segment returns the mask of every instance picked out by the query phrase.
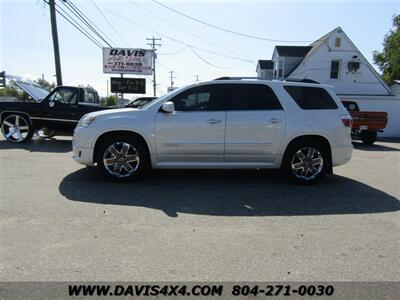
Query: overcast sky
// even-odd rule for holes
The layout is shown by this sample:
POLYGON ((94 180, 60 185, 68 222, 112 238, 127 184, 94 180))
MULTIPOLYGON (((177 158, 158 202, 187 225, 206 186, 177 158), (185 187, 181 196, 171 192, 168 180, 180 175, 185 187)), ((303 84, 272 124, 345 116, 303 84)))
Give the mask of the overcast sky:
MULTIPOLYGON (((391 27, 391 16, 400 12, 400 1, 221 1, 158 1, 195 18, 232 31, 276 40, 305 41, 300 43, 286 43, 252 39, 235 35, 205 26, 175 13, 149 0, 143 1, 134 0, 130 1, 70 0, 112 40, 112 46, 119 47, 148 48, 146 38, 154 36, 162 38, 158 58, 157 72, 158 94, 165 93, 169 83, 169 71, 174 71, 175 86, 180 86, 194 82, 194 75, 200 75, 200 80, 208 80, 223 76, 256 76, 256 63, 258 59, 270 59, 275 45, 306 45, 322 36, 339 25, 371 63, 373 50, 382 50, 382 39, 391 27), (254 61, 253 63, 212 54, 204 50, 219 53, 223 55, 254 61), (199 57, 188 48, 184 48, 186 43, 203 50, 196 50, 199 57), (92 2, 97 5, 119 34, 115 32, 92 2)), ((47 80, 55 81, 54 63, 49 12, 48 6, 41 0, 0 0, 1 20, 1 37, 0 68, 11 74, 28 76, 36 79, 43 74, 47 80)), ((102 73, 102 50, 90 41, 61 17, 57 15, 63 80, 66 85, 90 84, 96 88, 102 96, 106 94, 107 80, 111 75, 102 73)), ((147 86, 148 95, 153 93, 150 80, 147 86)), ((60 2, 60 7, 65 9, 60 2)))

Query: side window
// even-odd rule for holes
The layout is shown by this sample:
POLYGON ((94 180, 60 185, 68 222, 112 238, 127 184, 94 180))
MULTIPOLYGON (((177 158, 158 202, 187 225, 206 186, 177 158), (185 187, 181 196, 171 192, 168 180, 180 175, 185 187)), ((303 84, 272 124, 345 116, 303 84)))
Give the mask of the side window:
POLYGON ((93 104, 97 104, 99 103, 99 99, 98 98, 97 93, 88 90, 84 90, 84 102, 87 103, 93 104))
POLYGON ((280 103, 275 94, 270 87, 263 84, 229 84, 225 86, 226 92, 224 92, 224 99, 227 110, 281 110, 283 109, 280 103))
POLYGON ((284 86, 284 88, 298 105, 301 108, 306 110, 321 109, 336 109, 338 108, 336 103, 325 89, 316 87, 291 86, 284 86))
POLYGON ((49 100, 53 102, 55 102, 67 104, 76 104, 77 100, 77 90, 72 88, 60 88, 49 97, 49 100))
POLYGON ((217 90, 214 86, 200 86, 191 89, 180 94, 176 96, 171 100, 174 104, 176 111, 204 111, 221 110, 221 107, 219 103, 219 99, 218 95, 217 90))

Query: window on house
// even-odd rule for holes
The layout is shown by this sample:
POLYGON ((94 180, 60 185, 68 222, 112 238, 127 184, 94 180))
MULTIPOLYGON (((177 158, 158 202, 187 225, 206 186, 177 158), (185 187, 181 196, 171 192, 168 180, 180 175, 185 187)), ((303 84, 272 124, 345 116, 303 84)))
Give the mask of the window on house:
POLYGON ((332 60, 331 63, 330 78, 333 79, 337 79, 339 78, 340 62, 339 60, 332 60))
POLYGON ((335 38, 335 47, 340 47, 341 43, 341 38, 335 38))
POLYGON ((281 68, 279 68, 278 72, 279 78, 283 77, 283 69, 281 68))
POLYGON ((348 71, 350 72, 354 72, 358 71, 358 70, 360 67, 360 62, 349 62, 348 65, 348 71))

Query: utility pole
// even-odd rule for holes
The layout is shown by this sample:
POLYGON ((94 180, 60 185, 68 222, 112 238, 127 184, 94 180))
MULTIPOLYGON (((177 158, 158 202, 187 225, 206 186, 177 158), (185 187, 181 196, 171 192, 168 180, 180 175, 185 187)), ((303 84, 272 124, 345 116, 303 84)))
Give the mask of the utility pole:
POLYGON ((199 82, 199 79, 200 75, 194 75, 195 79, 196 77, 195 82, 199 82))
POLYGON ((50 15, 52 34, 54 53, 55 64, 57 83, 58 86, 62 85, 62 80, 61 67, 59 49, 58 37, 57 28, 56 16, 55 5, 55 0, 49 0, 50 14, 50 15))
POLYGON ((175 71, 170 71, 169 74, 170 72, 170 77, 169 75, 170 81, 170 87, 172 90, 174 83, 173 79, 177 78, 173 76, 173 72, 175 71))
POLYGON ((155 98, 156 96, 156 86, 157 88, 156 79, 156 70, 155 61, 157 57, 156 54, 156 46, 161 46, 161 44, 160 43, 156 43, 156 41, 161 41, 161 38, 155 38, 154 36, 151 38, 146 38, 146 40, 152 41, 152 43, 148 43, 146 44, 152 46, 153 52, 153 63, 152 61, 153 69, 153 92, 155 98))

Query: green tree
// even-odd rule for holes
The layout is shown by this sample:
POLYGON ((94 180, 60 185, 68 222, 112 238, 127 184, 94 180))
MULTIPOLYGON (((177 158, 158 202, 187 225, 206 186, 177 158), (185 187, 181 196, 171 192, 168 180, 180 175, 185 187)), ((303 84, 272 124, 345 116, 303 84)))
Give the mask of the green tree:
POLYGON ((116 95, 111 95, 107 97, 102 97, 100 101, 102 107, 103 106, 114 106, 118 104, 118 96, 116 95))
POLYGON ((14 86, 9 84, 5 87, 0 89, 0 96, 15 97, 20 97, 22 96, 22 92, 18 91, 20 90, 14 86))
POLYGON ((400 15, 393 15, 393 28, 385 35, 383 43, 383 47, 384 47, 382 52, 376 51, 373 52, 373 58, 374 62, 379 68, 382 73, 383 80, 389 84, 393 82, 393 80, 400 79, 400 15))
POLYGON ((40 78, 39 77, 36 81, 39 85, 45 89, 50 92, 50 91, 54 89, 56 85, 55 85, 54 81, 53 83, 51 83, 48 81, 44 79, 40 78))

